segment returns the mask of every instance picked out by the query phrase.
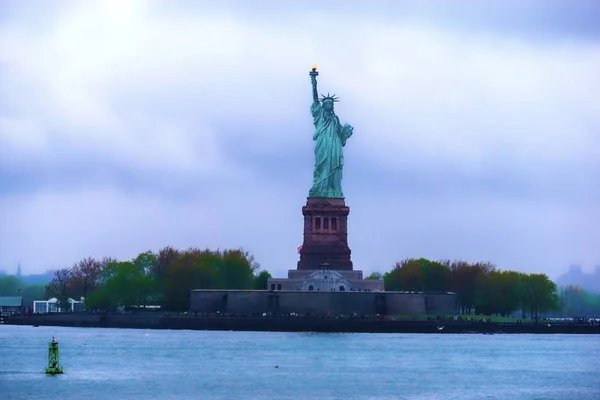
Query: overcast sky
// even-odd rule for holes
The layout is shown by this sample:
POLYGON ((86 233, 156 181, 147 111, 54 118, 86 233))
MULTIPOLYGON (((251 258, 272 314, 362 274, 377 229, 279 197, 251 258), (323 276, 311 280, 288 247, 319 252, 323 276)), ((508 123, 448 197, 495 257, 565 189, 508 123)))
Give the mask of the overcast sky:
POLYGON ((349 239, 355 269, 385 272, 398 260, 409 257, 493 261, 499 268, 546 273, 554 279, 574 263, 589 271, 600 262, 600 28, 600 5, 595 1, 345 1, 51 1, 1 1, 0 14, 0 268, 14 274, 19 260, 25 274, 68 266, 86 256, 127 258, 166 246, 214 248, 245 247, 271 274, 281 277, 296 266, 303 225, 302 208, 311 185, 313 167, 310 66, 319 64, 319 91, 336 93, 342 101, 335 106, 341 122, 353 125, 355 134, 346 144, 343 187, 350 210, 349 239))

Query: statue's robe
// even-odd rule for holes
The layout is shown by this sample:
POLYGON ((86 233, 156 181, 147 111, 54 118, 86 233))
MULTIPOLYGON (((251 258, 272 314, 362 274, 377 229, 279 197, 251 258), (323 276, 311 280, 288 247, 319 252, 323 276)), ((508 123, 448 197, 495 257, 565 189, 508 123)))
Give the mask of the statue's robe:
POLYGON ((343 151, 346 141, 353 133, 353 128, 349 125, 342 126, 334 112, 328 113, 325 111, 321 103, 317 101, 312 103, 311 110, 315 131, 313 138, 315 142, 315 164, 313 178, 313 185, 308 196, 315 197, 322 197, 339 198, 344 197, 341 186, 343 163, 344 165, 343 151))

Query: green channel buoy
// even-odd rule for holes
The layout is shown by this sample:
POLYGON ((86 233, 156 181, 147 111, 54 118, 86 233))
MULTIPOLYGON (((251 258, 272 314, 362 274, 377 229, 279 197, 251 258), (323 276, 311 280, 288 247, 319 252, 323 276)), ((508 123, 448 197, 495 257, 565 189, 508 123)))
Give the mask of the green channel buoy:
POLYGON ((46 375, 55 375, 63 373, 63 369, 59 363, 59 344, 53 337, 51 342, 49 342, 48 353, 48 365, 45 370, 46 375))

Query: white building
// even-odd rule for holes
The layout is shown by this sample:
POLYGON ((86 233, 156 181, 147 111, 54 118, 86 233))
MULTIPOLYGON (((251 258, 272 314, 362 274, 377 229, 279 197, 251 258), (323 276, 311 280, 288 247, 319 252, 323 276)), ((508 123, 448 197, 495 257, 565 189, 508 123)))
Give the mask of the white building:
POLYGON ((83 308, 84 298, 82 297, 80 301, 75 300, 69 297, 68 299, 69 306, 65 309, 59 307, 59 302, 57 298, 52 298, 48 300, 42 300, 34 301, 33 308, 33 313, 44 313, 63 312, 68 310, 73 312, 78 311, 83 308))

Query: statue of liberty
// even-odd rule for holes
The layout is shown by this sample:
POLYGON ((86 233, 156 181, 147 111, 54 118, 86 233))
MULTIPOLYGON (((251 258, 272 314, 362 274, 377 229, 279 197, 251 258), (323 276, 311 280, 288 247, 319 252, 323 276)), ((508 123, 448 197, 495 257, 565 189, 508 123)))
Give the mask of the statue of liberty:
POLYGON ((348 124, 342 126, 334 111, 334 103, 338 101, 335 95, 322 96, 320 100, 318 95, 316 78, 318 74, 314 65, 310 73, 313 92, 313 101, 311 109, 315 131, 313 138, 315 142, 315 162, 312 187, 309 193, 309 197, 344 198, 341 186, 343 163, 344 165, 343 150, 347 140, 353 133, 353 127, 348 124))

